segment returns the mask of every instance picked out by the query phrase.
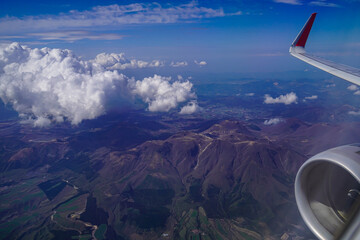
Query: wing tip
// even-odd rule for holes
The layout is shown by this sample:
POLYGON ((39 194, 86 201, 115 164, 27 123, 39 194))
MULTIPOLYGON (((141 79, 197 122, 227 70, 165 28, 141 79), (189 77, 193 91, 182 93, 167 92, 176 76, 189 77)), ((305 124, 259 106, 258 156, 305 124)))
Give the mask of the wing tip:
POLYGON ((300 32, 297 37, 294 41, 292 45, 292 47, 300 47, 305 48, 306 43, 311 29, 314 21, 317 14, 316 12, 315 12, 311 14, 311 15, 300 32))

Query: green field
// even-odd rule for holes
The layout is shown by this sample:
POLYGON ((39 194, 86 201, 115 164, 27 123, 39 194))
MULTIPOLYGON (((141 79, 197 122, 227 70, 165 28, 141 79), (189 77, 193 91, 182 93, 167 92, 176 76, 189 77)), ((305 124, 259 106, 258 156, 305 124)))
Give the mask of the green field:
POLYGON ((101 224, 96 231, 94 235, 95 235, 96 239, 101 240, 105 239, 106 229, 107 231, 107 225, 105 224, 101 224))

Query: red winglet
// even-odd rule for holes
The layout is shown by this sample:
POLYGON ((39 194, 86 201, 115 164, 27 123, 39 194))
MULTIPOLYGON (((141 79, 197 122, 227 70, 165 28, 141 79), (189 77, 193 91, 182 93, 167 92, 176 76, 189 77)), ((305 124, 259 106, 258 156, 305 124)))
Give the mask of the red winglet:
POLYGON ((293 43, 293 46, 305 47, 306 42, 313 24, 314 21, 317 13, 313 13, 308 20, 299 34, 293 43))

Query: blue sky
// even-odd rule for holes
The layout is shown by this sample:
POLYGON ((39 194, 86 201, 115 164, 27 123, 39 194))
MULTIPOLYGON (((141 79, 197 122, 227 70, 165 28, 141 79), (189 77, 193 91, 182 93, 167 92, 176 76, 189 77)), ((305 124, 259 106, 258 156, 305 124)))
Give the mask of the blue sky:
POLYGON ((0 41, 5 43, 16 41, 35 49, 43 47, 69 49, 86 59, 91 59, 101 52, 112 53, 125 53, 127 57, 141 59, 145 61, 160 60, 168 63, 182 61, 189 63, 183 70, 197 70, 212 72, 273 72, 299 70, 308 67, 303 63, 290 57, 288 53, 289 46, 296 35, 312 12, 319 12, 309 39, 308 50, 326 58, 354 66, 360 68, 360 0, 319 0, 315 1, 293 0, 272 0, 252 1, 248 0, 206 1, 174 1, 170 2, 136 1, 32 1, 13 0, 0 2, 0 41), (206 61, 207 65, 200 68, 194 62, 206 61))
MULTIPOLYGON (((86 119, 93 119, 104 114, 110 109, 128 107, 142 108, 152 112, 164 112, 175 111, 181 114, 190 114, 200 111, 203 106, 198 102, 196 84, 209 81, 241 80, 250 76, 276 80, 280 77, 293 82, 302 78, 330 80, 336 78, 290 56, 288 52, 290 45, 312 12, 318 13, 307 47, 308 51, 325 58, 360 68, 360 0, 270 0, 254 1, 250 0, 153 2, 127 1, 30 1, 13 0, 0 2, 0 97, 3 103, 13 108, 23 121, 29 121, 36 126, 49 126, 54 123, 70 122, 75 125, 86 119)), ((290 93, 281 91, 273 99, 271 95, 260 96, 278 103, 277 97, 296 101, 296 89, 292 89, 290 93)))

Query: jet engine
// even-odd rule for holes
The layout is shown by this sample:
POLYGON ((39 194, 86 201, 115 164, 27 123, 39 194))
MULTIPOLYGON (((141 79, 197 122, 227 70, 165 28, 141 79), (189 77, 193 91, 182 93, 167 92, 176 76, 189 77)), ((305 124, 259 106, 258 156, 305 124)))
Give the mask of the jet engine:
POLYGON ((297 205, 301 215, 307 225, 316 236, 320 239, 343 239, 345 233, 352 240, 354 236, 359 237, 360 231, 360 214, 359 210, 360 200, 360 144, 351 144, 330 149, 316 155, 306 161, 298 171, 295 182, 295 193, 297 205))

